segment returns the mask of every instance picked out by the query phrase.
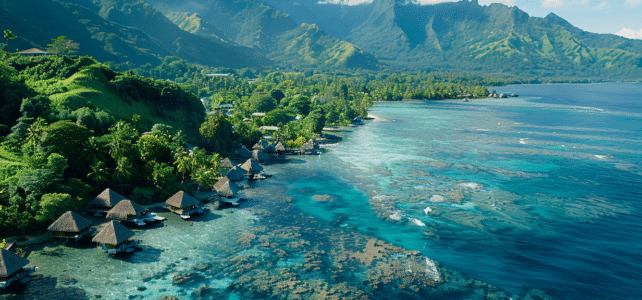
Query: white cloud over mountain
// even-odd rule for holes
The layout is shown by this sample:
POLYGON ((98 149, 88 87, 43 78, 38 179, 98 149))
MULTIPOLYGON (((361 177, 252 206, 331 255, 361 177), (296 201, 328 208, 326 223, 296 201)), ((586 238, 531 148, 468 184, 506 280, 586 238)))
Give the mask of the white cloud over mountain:
POLYGON ((638 31, 628 28, 623 28, 623 29, 619 31, 616 33, 615 34, 620 36, 632 39, 642 39, 642 29, 641 29, 638 31))
POLYGON ((337 4, 351 6, 359 5, 364 4, 369 4, 373 2, 375 0, 322 0, 318 1, 318 4, 337 4))
POLYGON ((562 5, 562 0, 544 0, 542 6, 543 7, 557 7, 562 5))
MULTIPOLYGON (((353 6, 372 3, 375 0, 319 0, 317 4, 336 4, 340 5, 353 6)), ((455 2, 460 0, 406 0, 405 3, 408 4, 425 5, 429 5, 441 3, 446 2, 455 2)), ((513 0, 507 0, 512 1, 513 0)))

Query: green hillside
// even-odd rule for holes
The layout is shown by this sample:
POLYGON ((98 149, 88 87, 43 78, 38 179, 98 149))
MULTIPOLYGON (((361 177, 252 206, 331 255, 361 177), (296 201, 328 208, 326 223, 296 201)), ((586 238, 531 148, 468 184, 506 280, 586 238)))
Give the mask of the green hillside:
POLYGON ((552 15, 546 18, 531 17, 518 8, 499 4, 481 6, 475 1, 471 2, 465 1, 422 6, 402 4, 393 0, 378 0, 375 10, 368 20, 353 30, 348 40, 362 47, 384 61, 402 68, 440 68, 494 72, 502 72, 539 77, 574 76, 601 78, 635 78, 642 75, 642 41, 633 41, 611 35, 592 34, 581 31, 559 17, 552 15))
POLYGON ((315 0, 259 0, 288 14, 294 19, 313 22, 321 29, 331 32, 371 54, 395 71, 421 70, 455 70, 513 74, 521 76, 535 77, 545 81, 567 78, 583 78, 599 80, 638 80, 642 75, 642 41, 632 40, 609 34, 597 34, 584 31, 553 14, 543 18, 532 17, 516 7, 511 7, 501 4, 482 6, 475 0, 423 5, 417 5, 405 0, 376 0, 360 5, 345 5, 323 4, 315 0))
POLYGON ((190 32, 204 28, 203 21, 213 24, 235 43, 255 49, 282 66, 294 68, 315 68, 329 70, 352 68, 369 69, 378 69, 380 64, 375 58, 354 45, 327 34, 317 26, 297 23, 289 15, 254 0, 235 0, 231 1, 215 0, 201 0, 185 2, 154 0, 147 1, 159 8, 175 23, 190 32))
MULTIPOLYGON (((106 66, 88 57, 73 58, 64 56, 27 57, 17 56, 6 56, 5 63, 16 72, 14 81, 25 82, 18 90, 33 98, 44 97, 49 100, 48 105, 57 118, 79 120, 85 115, 90 115, 91 126, 85 126, 92 130, 106 131, 106 128, 100 128, 100 119, 105 113, 116 119, 131 120, 134 115, 140 116, 139 124, 140 128, 151 128, 153 124, 162 123, 184 131, 194 136, 198 136, 198 128, 203 121, 205 113, 200 100, 173 84, 163 81, 116 73, 106 66)), ((4 95, 1 105, 4 115, 14 116, 3 120, 3 124, 9 128, 19 122, 21 103, 24 97, 12 94, 4 95)))
POLYGON ((27 1, 9 0, 0 2, 0 27, 14 31, 18 38, 10 43, 9 47, 12 52, 17 48, 22 50, 34 47, 45 49, 52 39, 62 35, 80 44, 78 54, 91 56, 101 61, 111 62, 118 66, 129 67, 138 66, 148 63, 157 66, 165 56, 180 56, 192 62, 224 67, 253 67, 271 64, 268 60, 250 48, 237 46, 223 41, 215 42, 206 38, 182 30, 149 5, 142 1, 126 0, 121 1, 63 0, 43 0, 36 6, 27 1))

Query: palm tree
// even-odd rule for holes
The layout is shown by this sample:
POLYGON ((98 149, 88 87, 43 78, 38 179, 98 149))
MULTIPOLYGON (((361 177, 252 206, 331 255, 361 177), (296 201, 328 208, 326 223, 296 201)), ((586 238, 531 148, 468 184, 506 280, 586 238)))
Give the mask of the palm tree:
POLYGON ((17 38, 18 37, 9 30, 4 30, 4 37, 6 40, 6 46, 7 52, 9 52, 9 48, 8 46, 9 40, 12 40, 17 38))
POLYGON ((100 184, 101 182, 105 182, 109 176, 108 171, 108 170, 105 165, 105 163, 101 161, 98 161, 90 167, 91 171, 91 172, 87 174, 88 179, 92 180, 92 182, 97 184, 98 190, 100 190, 100 184))
POLYGON ((176 159, 174 163, 177 169, 177 172, 181 173, 182 177, 182 182, 180 183, 183 183, 186 174, 190 173, 190 157, 188 156, 184 156, 180 154, 178 154, 176 159))
POLYGON ((115 170, 121 185, 121 193, 124 193, 123 176, 126 180, 131 174, 131 173, 128 166, 127 167, 128 162, 128 158, 126 157, 121 157, 117 162, 117 166, 115 170))
POLYGON ((87 146, 82 152, 82 159, 88 164, 92 165, 98 162, 103 162, 106 160, 106 156, 103 154, 106 152, 104 146, 100 145, 97 141, 95 137, 91 137, 87 142, 87 146))

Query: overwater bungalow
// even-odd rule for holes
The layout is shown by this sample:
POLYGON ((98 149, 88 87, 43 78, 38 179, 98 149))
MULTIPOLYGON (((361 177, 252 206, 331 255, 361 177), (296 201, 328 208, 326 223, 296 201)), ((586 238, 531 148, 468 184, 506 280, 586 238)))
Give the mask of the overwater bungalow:
POLYGON ((96 198, 89 202, 89 206, 84 211, 95 213, 95 216, 99 216, 102 214, 106 214, 107 212, 121 201, 126 199, 125 197, 114 191, 109 188, 107 188, 96 197, 96 198))
POLYGON ((255 161, 251 159, 248 159, 245 163, 241 165, 241 168, 246 171, 246 175, 248 175, 250 179, 258 179, 261 177, 260 174, 263 170, 263 167, 262 167, 255 161))
POLYGON ((315 154, 316 152, 316 151, 313 144, 309 143, 304 143, 300 148, 301 155, 302 154, 315 154))
POLYGON ((220 167, 225 168, 232 168, 234 165, 230 158, 225 158, 220 161, 220 167))
POLYGON ((171 197, 165 202, 170 208, 171 211, 179 215, 183 219, 189 219, 194 214, 202 214, 204 211, 199 201, 183 191, 179 191, 171 197))
POLYGON ((247 173, 247 171, 238 166, 234 166, 234 167, 230 169, 226 175, 227 178, 232 181, 239 181, 243 179, 247 173))
POLYGON ((241 157, 244 158, 251 158, 252 156, 252 152, 245 148, 246 147, 241 147, 236 150, 236 154, 241 157))
POLYGON ((140 205, 130 200, 122 200, 107 213, 106 218, 108 219, 120 221, 125 222, 130 222, 135 224, 139 226, 144 226, 148 223, 165 220, 166 218, 158 216, 153 213, 148 213, 148 210, 140 205))
POLYGON ((221 201, 230 203, 233 205, 237 206, 239 202, 226 200, 222 198, 233 199, 231 198, 236 198, 237 194, 241 189, 235 182, 231 181, 226 177, 222 177, 214 186, 214 188, 217 193, 221 198, 221 201))
POLYGON ((251 148, 254 150, 262 150, 268 147, 268 142, 266 141, 259 141, 251 148))
POLYGON ((71 211, 68 211, 62 215, 54 222, 49 226, 47 230, 53 233, 53 237, 62 238, 67 240, 72 239, 76 242, 86 235, 90 234, 90 229, 92 222, 75 212, 71 211))
POLYGON ((0 249, 0 288, 5 288, 16 282, 26 283, 32 280, 27 276, 35 272, 35 268, 24 268, 28 263, 29 265, 29 260, 19 256, 12 252, 4 249, 0 249))
POLYGON ((258 162, 263 162, 269 160, 270 158, 268 155, 263 152, 259 150, 253 150, 252 154, 252 159, 258 162))
POLYGON ((104 226, 102 230, 92 239, 92 241, 98 243, 101 248, 111 254, 115 254, 123 252, 130 253, 134 251, 136 246, 137 248, 138 241, 131 239, 134 235, 133 231, 123 226, 120 222, 112 220, 104 226))

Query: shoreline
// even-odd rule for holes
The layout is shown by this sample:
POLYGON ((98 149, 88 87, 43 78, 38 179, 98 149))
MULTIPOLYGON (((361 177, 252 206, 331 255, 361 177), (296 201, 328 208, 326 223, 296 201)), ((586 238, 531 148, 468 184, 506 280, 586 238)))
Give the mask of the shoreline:
MULTIPOLYGON (((247 211, 249 220, 256 218, 255 225, 245 229, 247 233, 242 233, 237 243, 232 253, 226 254, 230 261, 224 261, 204 269, 197 267, 199 263, 194 264, 189 274, 169 266, 168 272, 173 287, 177 277, 187 277, 187 283, 176 286, 193 290, 206 291, 249 293, 256 296, 253 291, 284 294, 313 296, 323 291, 334 293, 364 293, 374 295, 398 295, 409 292, 413 294, 423 292, 440 293, 456 288, 467 292, 470 285, 484 288, 489 296, 507 297, 505 293, 495 287, 447 268, 416 251, 411 251, 392 244, 378 237, 372 237, 363 232, 349 229, 308 214, 293 206, 294 199, 287 195, 288 186, 293 184, 275 174, 277 180, 252 182, 249 189, 242 190, 248 201, 237 208, 213 211, 212 215, 225 217, 247 211), (220 273, 229 274, 239 271, 243 274, 223 289, 199 283, 191 285, 188 279, 201 273, 206 277, 220 273), (251 256, 241 255, 246 251, 259 251, 272 258, 268 264, 251 256), (370 274, 369 284, 356 282, 349 279, 358 274, 370 274), (291 274, 282 274, 272 269, 281 262, 289 267, 291 274), (336 279, 318 286, 317 280, 328 276, 336 279), (259 280, 271 280, 276 280, 269 287, 258 285, 259 280), (278 285, 294 283, 293 289, 279 290, 278 285), (313 289, 314 293, 297 292, 301 286, 313 289), (289 265, 297 257, 305 257, 301 264, 289 265), (425 272, 424 281, 418 279, 414 276, 419 272, 425 272), (415 272, 407 272, 408 267, 415 272), (332 261, 341 261, 338 265, 332 261), (322 277, 315 275, 320 272, 322 277)), ((206 222, 190 223, 179 220, 183 226, 200 227, 221 219, 217 218, 206 222)), ((62 242, 50 242, 41 249, 53 247, 49 252, 66 247, 62 242)), ((140 229, 147 235, 159 234, 163 227, 140 229)), ((106 254, 94 249, 84 249, 104 260, 106 254)), ((145 290, 139 288, 139 295, 153 287, 144 284, 145 290)), ((113 265, 117 261, 109 257, 106 261, 113 265)), ((134 258, 145 253, 145 249, 139 254, 132 254, 134 258)), ((192 253, 185 262, 190 264, 192 253)), ((33 283, 44 282, 43 277, 33 283)), ((176 252, 170 248, 164 251, 176 252)), ((216 280, 226 280, 227 276, 216 280)))

